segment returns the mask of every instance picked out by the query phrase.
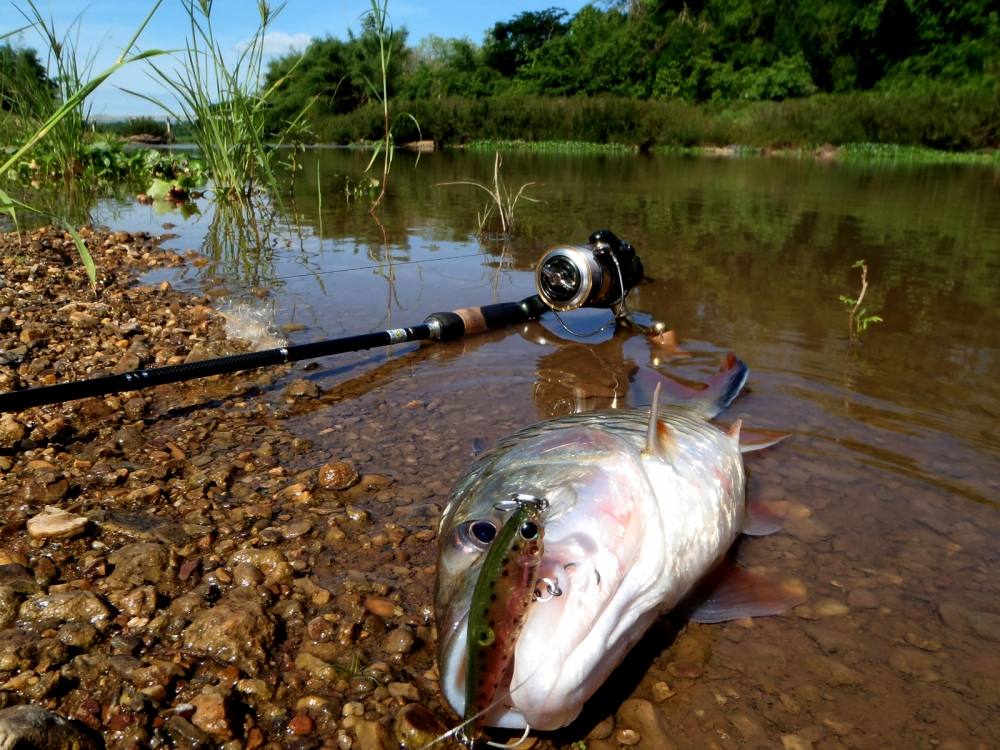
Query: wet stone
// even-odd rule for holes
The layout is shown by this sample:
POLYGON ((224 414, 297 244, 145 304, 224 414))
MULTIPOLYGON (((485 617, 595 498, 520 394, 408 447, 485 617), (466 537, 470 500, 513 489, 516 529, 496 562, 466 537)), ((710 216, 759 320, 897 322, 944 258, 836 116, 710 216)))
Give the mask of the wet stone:
POLYGON ((21 748, 35 750, 97 750, 104 747, 104 743, 60 715, 34 705, 19 705, 0 710, 0 748, 14 750, 21 748))
POLYGON ((26 434, 26 427, 16 420, 12 414, 6 413, 0 416, 0 448, 13 448, 23 439, 26 434))
POLYGON ((90 521, 85 517, 76 515, 56 507, 49 506, 42 512, 27 520, 28 533, 35 539, 68 539, 82 534, 90 521))
POLYGON ((110 615, 110 610, 96 594, 83 590, 58 592, 50 594, 38 594, 27 599, 20 607, 19 619, 29 622, 38 622, 53 621, 58 623, 73 622, 88 623, 102 630, 107 625, 110 615))
POLYGON ((405 654, 410 652, 413 648, 415 644, 415 636, 412 629, 408 626, 402 625, 388 632, 385 637, 383 643, 383 647, 386 652, 390 654, 405 654))
POLYGON ((659 713, 651 702, 643 699, 629 699, 623 702, 616 715, 616 726, 615 737, 623 745, 636 745, 641 743, 642 748, 670 750, 674 745, 660 719, 659 713), (634 734, 635 740, 630 741, 634 734))
POLYGON ((309 380, 303 379, 297 379, 292 381, 286 389, 285 394, 291 398, 316 398, 320 395, 320 390, 317 384, 309 380))
POLYGON ((850 607, 861 609, 870 609, 877 608, 880 603, 877 597, 872 591, 864 589, 854 589, 849 593, 847 602, 850 607))
POLYGON ((433 713, 423 706, 416 703, 412 703, 403 707, 397 714, 393 723, 393 736, 399 747, 405 750, 417 750, 426 746, 446 731, 445 726, 433 713))
POLYGON ((152 542, 135 542, 124 546, 109 555, 108 560, 113 569, 108 579, 109 585, 117 588, 130 587, 146 584, 157 584, 173 575, 173 564, 169 550, 163 544, 152 542))
POLYGON ((319 470, 317 479, 320 487, 327 490, 338 491, 348 489, 359 481, 359 474, 351 464, 340 461, 334 461, 323 465, 319 470))
POLYGON ((233 735, 233 731, 227 703, 227 697, 224 691, 210 687, 190 700, 195 709, 191 719, 192 724, 205 733, 221 739, 230 739, 233 735))
POLYGON ((274 623, 253 594, 235 590, 228 594, 211 608, 197 613, 182 635, 183 646, 186 650, 210 656, 222 663, 234 665, 247 674, 256 675, 267 659, 267 652, 274 638, 274 623))
POLYGON ((807 668, 828 684, 832 686, 858 685, 864 683, 864 676, 858 671, 841 662, 828 657, 813 655, 805 657, 803 661, 807 668))
POLYGON ((92 625, 88 623, 78 622, 69 622, 60 627, 56 636, 60 642, 68 646, 81 649, 88 649, 96 642, 98 635, 97 629, 92 625))

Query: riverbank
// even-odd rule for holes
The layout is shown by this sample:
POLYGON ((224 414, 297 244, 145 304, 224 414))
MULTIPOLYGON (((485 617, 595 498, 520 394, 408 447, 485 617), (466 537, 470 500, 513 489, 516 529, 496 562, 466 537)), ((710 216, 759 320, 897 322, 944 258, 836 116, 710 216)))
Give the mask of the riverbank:
MULTIPOLYGON (((64 746, 121 748, 172 747, 351 747, 376 750, 440 728, 429 619, 429 591, 401 592, 366 576, 375 562, 395 565, 402 580, 411 574, 410 556, 421 557, 434 533, 376 524, 359 505, 386 500, 394 491, 392 477, 364 472, 351 462, 320 454, 288 427, 287 419, 337 399, 307 380, 284 378, 290 368, 274 368, 0 415, 0 745, 34 732, 51 732, 64 746), (336 568, 334 558, 353 562, 336 568)), ((60 229, 0 237, 0 391, 233 353, 247 347, 227 336, 225 320, 204 297, 176 291, 167 283, 137 284, 138 274, 193 261, 162 249, 153 235, 82 230, 98 268, 98 293, 92 291, 71 239, 60 229)))

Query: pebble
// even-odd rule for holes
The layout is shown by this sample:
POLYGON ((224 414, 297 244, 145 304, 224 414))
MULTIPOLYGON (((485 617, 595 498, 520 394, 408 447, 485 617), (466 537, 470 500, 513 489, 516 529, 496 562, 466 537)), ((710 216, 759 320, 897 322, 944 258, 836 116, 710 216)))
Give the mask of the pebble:
POLYGON ((805 738, 797 734, 785 734, 781 736, 782 749, 787 750, 811 750, 813 743, 805 738))
POLYGON ((106 627, 110 618, 111 611, 98 596, 91 591, 65 591, 47 594, 38 594, 27 599, 19 608, 19 619, 29 622, 38 622, 53 621, 57 623, 75 622, 88 623, 99 629, 106 627))
POLYGON ((668 750, 674 746, 661 719, 658 711, 650 701, 643 699, 626 699, 616 713, 614 737, 620 743, 624 745, 638 744, 641 738, 644 747, 668 750))
POLYGON ((387 633, 383 641, 383 647, 386 652, 390 654, 405 654, 410 652, 414 647, 416 640, 413 629, 406 625, 402 625, 393 629, 387 633))
POLYGON ((872 591, 864 589, 854 589, 850 591, 847 600, 847 604, 851 607, 862 609, 873 609, 878 607, 880 603, 877 597, 872 591))
POLYGON ((396 604, 392 600, 381 597, 367 597, 364 602, 364 608, 373 614, 385 619, 394 617, 396 612, 396 604))
POLYGON ((313 720, 309 715, 302 713, 298 713, 288 722, 288 732, 293 735, 298 736, 304 736, 312 733, 315 725, 313 720))
POLYGON ((359 482, 360 478, 359 474, 351 464, 341 461, 328 462, 319 468, 317 478, 319 486, 326 490, 338 491, 345 490, 359 482))
POLYGON ((205 733, 223 739, 230 739, 233 735, 233 730, 229 713, 226 694, 221 690, 210 688, 192 698, 190 702, 194 707, 194 713, 191 717, 192 724, 205 733))
POLYGON ((393 736, 398 746, 404 750, 419 750, 428 745, 445 732, 446 728, 436 715, 423 706, 417 703, 410 703, 402 708, 396 715, 393 722, 393 736))
POLYGON ((43 512, 36 515, 27 521, 28 532, 34 539, 68 539, 78 536, 83 533, 90 521, 85 517, 73 514, 57 507, 47 506, 43 512))

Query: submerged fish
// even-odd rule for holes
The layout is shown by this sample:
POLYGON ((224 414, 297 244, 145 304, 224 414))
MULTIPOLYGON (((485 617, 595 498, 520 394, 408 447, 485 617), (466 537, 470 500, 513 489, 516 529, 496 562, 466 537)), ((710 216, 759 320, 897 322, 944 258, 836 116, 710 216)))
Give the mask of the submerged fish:
MULTIPOLYGON (((781 525, 764 513, 758 518, 747 508, 739 422, 726 432, 707 422, 733 400, 747 379, 747 367, 731 355, 705 390, 690 392, 684 406, 641 409, 588 412, 545 421, 507 437, 477 459, 457 482, 440 524, 436 602, 441 690, 458 715, 473 716, 467 697, 469 615, 474 592, 496 531, 504 527, 511 497, 543 498, 546 508, 539 518, 546 534, 538 574, 549 594, 528 603, 512 652, 513 661, 495 690, 492 705, 477 701, 476 711, 487 709, 479 720, 487 726, 549 730, 567 725, 658 616, 676 607, 700 582, 718 569, 739 533, 769 533, 781 525)), ((744 571, 724 582, 692 617, 711 622, 781 612, 802 599, 778 587, 762 585, 744 571)))

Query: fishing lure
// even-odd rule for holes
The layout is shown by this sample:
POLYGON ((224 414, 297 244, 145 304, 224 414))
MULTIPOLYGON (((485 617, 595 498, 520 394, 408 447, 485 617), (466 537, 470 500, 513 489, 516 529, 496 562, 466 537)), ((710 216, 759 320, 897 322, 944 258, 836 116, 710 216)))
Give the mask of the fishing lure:
POLYGON ((463 726, 463 742, 470 747, 480 732, 482 720, 494 703, 499 689, 509 681, 512 670, 514 649, 530 603, 538 596, 539 570, 543 552, 543 530, 541 516, 548 503, 544 499, 526 495, 516 495, 511 500, 496 506, 503 511, 512 506, 512 514, 499 530, 486 552, 482 568, 474 589, 468 618, 466 680, 464 722, 472 725, 471 738, 463 726))

